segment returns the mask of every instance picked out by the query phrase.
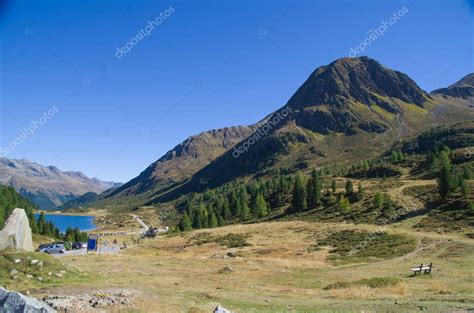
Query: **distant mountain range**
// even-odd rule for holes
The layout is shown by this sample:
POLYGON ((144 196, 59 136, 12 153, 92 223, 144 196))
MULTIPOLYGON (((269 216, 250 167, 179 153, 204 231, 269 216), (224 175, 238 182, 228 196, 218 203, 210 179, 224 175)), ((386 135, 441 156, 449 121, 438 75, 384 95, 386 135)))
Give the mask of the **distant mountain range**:
POLYGON ((330 64, 316 69, 283 107, 269 115, 257 125, 233 127, 209 131, 191 137, 168 152, 139 175, 113 192, 102 195, 102 198, 113 203, 120 199, 138 198, 145 203, 170 201, 184 193, 193 192, 215 187, 238 178, 252 178, 313 167, 339 165, 345 165, 373 157, 388 149, 395 143, 437 125, 454 123, 474 119, 473 101, 474 93, 474 74, 469 74, 453 85, 429 93, 421 89, 408 75, 385 67, 378 62, 367 57, 338 59, 330 64))
POLYGON ((60 171, 56 166, 43 166, 33 162, 23 159, 19 160, 15 159, 0 158, 0 184, 13 187, 21 194, 37 205, 41 209, 49 210, 61 205, 77 197, 89 192, 100 193, 110 188, 116 187, 121 185, 113 182, 105 182, 95 178, 90 178, 81 172, 71 171, 60 171))

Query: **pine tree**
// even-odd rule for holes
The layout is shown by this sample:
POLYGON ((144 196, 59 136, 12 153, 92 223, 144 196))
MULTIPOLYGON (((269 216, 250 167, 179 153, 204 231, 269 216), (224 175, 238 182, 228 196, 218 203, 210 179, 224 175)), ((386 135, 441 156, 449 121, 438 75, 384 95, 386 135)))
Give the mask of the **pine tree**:
POLYGON ((392 200, 388 194, 383 194, 383 214, 385 217, 389 217, 393 215, 394 213, 394 204, 392 200))
POLYGON ((363 168, 364 172, 367 172, 369 169, 369 164, 367 160, 366 159, 363 163, 363 168))
POLYGON ((260 217, 263 217, 267 215, 269 210, 268 205, 262 193, 259 193, 256 198, 257 215, 260 217))
POLYGON ((402 151, 399 151, 398 154, 398 159, 399 161, 403 161, 405 158, 405 157, 402 151))
POLYGON ((218 215, 217 218, 218 222, 218 226, 220 227, 225 225, 225 222, 222 216, 220 215, 218 215))
POLYGON ((439 158, 439 163, 441 167, 438 176, 438 186, 439 194, 442 200, 444 200, 450 195, 452 187, 451 166, 449 156, 446 151, 441 151, 439 158))
POLYGON ((250 212, 250 208, 246 205, 244 206, 243 206, 241 210, 240 217, 241 221, 243 221, 247 219, 248 219, 250 212))
POLYGON ((208 223, 209 215, 207 208, 203 205, 205 204, 201 204, 199 211, 200 211, 200 215, 199 215, 202 227, 202 228, 206 228, 208 227, 208 223))
POLYGON ((39 217, 38 218, 38 230, 39 234, 43 235, 47 234, 45 232, 46 224, 46 220, 44 214, 44 212, 41 212, 39 217))
POLYGON ((182 231, 188 231, 192 230, 192 226, 191 221, 189 217, 186 212, 185 212, 181 219, 180 223, 179 224, 179 229, 182 231))
POLYGON ((390 159, 391 163, 397 163, 395 162, 399 161, 399 155, 396 151, 392 151, 390 159))
POLYGON ((214 228, 218 226, 218 220, 215 213, 213 212, 209 215, 209 219, 208 226, 210 228, 214 228))
POLYGON ((250 213, 250 209, 248 205, 248 195, 246 189, 242 187, 240 190, 239 197, 240 208, 241 212, 240 216, 242 220, 243 220, 247 219, 250 213))
POLYGON ((335 179, 333 179, 332 182, 331 186, 333 194, 335 194, 337 190, 337 183, 335 179))
POLYGON ((232 214, 232 216, 239 216, 241 212, 241 205, 238 198, 236 193, 234 189, 231 193, 229 203, 230 201, 230 206, 232 214))
POLYGON ((338 202, 338 208, 341 213, 345 214, 349 212, 350 210, 350 204, 347 198, 342 195, 341 196, 338 202))
POLYGON ((382 194, 383 193, 377 192, 374 197, 374 206, 378 208, 381 208, 383 206, 384 202, 384 198, 382 194))
POLYGON ((465 180, 468 180, 472 178, 472 174, 469 168, 465 167, 463 170, 463 174, 462 175, 465 180))
POLYGON ((201 221, 201 216, 199 208, 194 211, 194 215, 192 223, 192 228, 197 229, 199 229, 203 227, 201 221))
POLYGON ((305 185, 302 177, 300 173, 298 173, 295 180, 293 188, 292 209, 293 212, 299 212, 304 211, 307 207, 305 189, 305 185))
POLYGON ((228 220, 230 218, 231 214, 231 213, 230 209, 229 204, 226 198, 223 199, 222 208, 222 216, 224 220, 228 220))
POLYGON ((352 195, 354 191, 352 182, 349 180, 347 180, 345 184, 346 196, 348 196, 352 195))
POLYGON ((317 207, 321 205, 321 190, 323 186, 322 185, 321 181, 320 176, 316 171, 317 170, 313 170, 310 178, 307 184, 307 202, 308 208, 312 209, 317 207))

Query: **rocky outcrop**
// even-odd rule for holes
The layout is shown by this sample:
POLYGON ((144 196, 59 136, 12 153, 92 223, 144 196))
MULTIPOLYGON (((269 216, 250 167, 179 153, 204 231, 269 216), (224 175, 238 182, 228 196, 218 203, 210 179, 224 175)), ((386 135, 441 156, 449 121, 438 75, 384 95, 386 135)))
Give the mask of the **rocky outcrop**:
POLYGON ((56 311, 46 304, 34 298, 28 297, 20 293, 16 292, 9 291, 1 287, 0 288, 0 312, 22 312, 35 313, 51 313, 56 311))
POLYGON ((24 209, 15 208, 6 222, 4 228, 0 232, 0 251, 8 248, 12 248, 16 250, 33 251, 32 235, 30 226, 29 221, 24 209))

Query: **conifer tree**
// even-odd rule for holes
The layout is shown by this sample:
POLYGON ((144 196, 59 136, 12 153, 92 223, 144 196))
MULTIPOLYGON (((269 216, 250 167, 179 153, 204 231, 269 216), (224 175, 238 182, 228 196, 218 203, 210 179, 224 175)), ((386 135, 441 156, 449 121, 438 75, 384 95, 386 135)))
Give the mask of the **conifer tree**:
POLYGON ((227 198, 225 198, 223 199, 222 208, 222 217, 224 220, 228 220, 230 218, 231 214, 231 213, 228 201, 227 202, 227 198))
POLYGON ((215 212, 213 212, 209 215, 209 219, 208 226, 210 228, 214 228, 218 226, 218 220, 216 215, 215 212))
POLYGON ((307 208, 306 197, 305 187, 303 179, 300 173, 298 173, 295 180, 293 188, 292 209, 293 212, 299 212, 303 211, 307 208))
POLYGON ((399 155, 396 151, 392 151, 390 159, 391 163, 397 163, 395 162, 399 161, 399 155))
POLYGON ((343 195, 342 194, 338 202, 338 208, 341 213, 345 214, 349 212, 350 210, 350 204, 347 198, 343 195))
POLYGON ((241 212, 241 205, 238 198, 236 193, 234 189, 231 193, 229 203, 230 201, 230 205, 231 211, 233 216, 239 216, 241 212))
POLYGON ((260 217, 263 217, 267 215, 269 210, 268 205, 262 193, 259 193, 256 198, 257 215, 260 217))
POLYGON ((439 155, 439 163, 441 167, 439 171, 438 178, 438 186, 439 194, 442 200, 444 200, 450 195, 452 187, 451 164, 448 153, 445 151, 441 151, 439 155))
POLYGON ((333 194, 335 194, 337 190, 337 183, 335 179, 333 179, 332 182, 331 186, 333 194))
POLYGON ((239 200, 241 213, 240 215, 242 220, 247 219, 250 212, 250 209, 248 205, 248 196, 247 192, 245 188, 241 188, 240 191, 239 196, 239 200))
POLYGON ((322 185, 321 181, 320 176, 316 171, 317 170, 313 170, 310 179, 308 180, 307 187, 307 202, 308 208, 312 209, 317 207, 321 205, 321 193, 322 185))
POLYGON ((377 192, 374 197, 374 206, 378 208, 382 207, 384 203, 384 199, 382 193, 378 192, 377 192))
POLYGON ((354 191, 352 182, 349 180, 347 180, 345 184, 346 197, 347 196, 348 196, 352 195, 354 191))
POLYGON ((366 159, 363 163, 363 168, 364 172, 367 172, 369 169, 369 164, 367 160, 366 159))
POLYGON ((187 216, 187 212, 185 212, 181 219, 180 223, 179 224, 179 229, 182 231, 188 231, 192 230, 192 226, 191 221, 188 215, 187 216))

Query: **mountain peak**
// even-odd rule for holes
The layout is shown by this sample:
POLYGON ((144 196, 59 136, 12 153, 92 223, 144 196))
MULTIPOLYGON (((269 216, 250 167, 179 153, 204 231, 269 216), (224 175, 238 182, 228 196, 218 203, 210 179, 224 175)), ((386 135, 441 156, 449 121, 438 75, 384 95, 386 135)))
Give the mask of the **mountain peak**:
POLYGON ((445 88, 436 89, 430 93, 436 95, 440 95, 446 97, 450 97, 466 99, 474 97, 474 73, 470 73, 459 80, 455 83, 445 88))
POLYGON ((363 57, 351 58, 346 57, 338 59, 328 65, 317 68, 289 101, 288 104, 291 108, 300 109, 306 107, 321 105, 330 105, 338 108, 348 106, 352 100, 368 105, 377 104, 390 111, 396 112, 398 109, 388 101, 383 99, 387 97, 401 100, 407 103, 413 103, 421 107, 430 96, 425 92, 410 78, 406 74, 386 68, 375 60, 364 56, 363 57))

